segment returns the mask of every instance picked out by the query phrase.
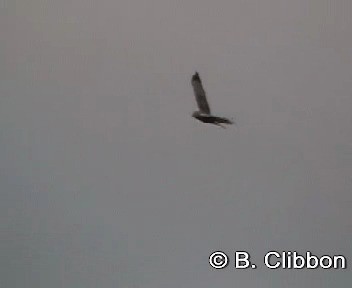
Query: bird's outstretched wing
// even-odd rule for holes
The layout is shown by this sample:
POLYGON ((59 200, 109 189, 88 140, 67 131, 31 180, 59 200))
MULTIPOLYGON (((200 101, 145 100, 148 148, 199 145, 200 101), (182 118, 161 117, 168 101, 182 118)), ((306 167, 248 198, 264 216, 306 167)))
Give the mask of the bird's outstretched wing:
POLYGON ((196 72, 192 77, 191 83, 193 87, 194 92, 198 107, 200 112, 206 114, 210 114, 210 108, 206 98, 206 94, 203 88, 201 79, 200 78, 198 72, 196 72))

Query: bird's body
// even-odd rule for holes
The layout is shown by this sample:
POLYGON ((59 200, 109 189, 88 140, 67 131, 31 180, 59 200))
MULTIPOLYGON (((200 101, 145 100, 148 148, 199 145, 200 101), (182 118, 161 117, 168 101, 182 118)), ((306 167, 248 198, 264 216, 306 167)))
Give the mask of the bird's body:
POLYGON ((194 111, 196 112, 193 112, 192 116, 198 120, 204 123, 207 123, 217 125, 222 127, 223 128, 227 128, 221 124, 233 124, 233 121, 230 120, 226 118, 222 117, 215 116, 207 114, 203 114, 198 111, 194 111))
POLYGON ((211 114, 210 108, 206 98, 206 94, 203 87, 202 82, 197 71, 192 77, 191 83, 193 88, 199 110, 200 111, 197 111, 193 112, 192 116, 198 120, 204 123, 208 123, 220 126, 220 127, 224 128, 226 127, 222 124, 233 124, 233 121, 226 118, 222 117, 215 116, 211 114))

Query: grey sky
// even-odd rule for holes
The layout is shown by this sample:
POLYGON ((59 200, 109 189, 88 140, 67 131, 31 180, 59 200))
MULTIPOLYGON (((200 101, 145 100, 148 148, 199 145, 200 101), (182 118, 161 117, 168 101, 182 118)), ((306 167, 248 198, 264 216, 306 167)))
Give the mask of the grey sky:
POLYGON ((144 1, 120 0, 84 1, 4 0, 0 5, 0 287, 119 287, 123 288, 292 287, 348 287, 352 282, 351 266, 352 212, 352 33, 352 2, 348 0, 329 1, 325 0, 183 1, 158 0, 144 1), (348 271, 268 270, 261 259, 268 250, 311 251, 315 254, 344 254, 350 263, 348 271), (238 126, 226 130, 197 122, 190 114, 197 108, 189 80, 195 70, 200 72, 213 113, 235 118, 238 126), (248 250, 260 268, 250 271, 235 270, 231 265, 224 271, 213 271, 207 262, 210 252, 219 249, 232 254, 237 250, 248 250))

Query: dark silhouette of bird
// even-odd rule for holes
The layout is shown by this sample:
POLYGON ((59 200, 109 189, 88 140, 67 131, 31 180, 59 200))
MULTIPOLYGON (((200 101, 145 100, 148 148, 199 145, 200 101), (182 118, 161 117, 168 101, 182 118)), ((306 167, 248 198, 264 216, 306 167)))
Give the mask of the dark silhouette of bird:
POLYGON ((192 84, 195 96, 199 111, 197 111, 193 112, 192 116, 198 120, 204 123, 208 123, 212 124, 217 125, 223 128, 227 128, 222 124, 229 124, 227 125, 234 124, 232 120, 222 117, 215 116, 211 114, 211 111, 208 102, 206 98, 206 94, 202 84, 202 82, 197 71, 192 77, 191 82, 191 84, 192 84))

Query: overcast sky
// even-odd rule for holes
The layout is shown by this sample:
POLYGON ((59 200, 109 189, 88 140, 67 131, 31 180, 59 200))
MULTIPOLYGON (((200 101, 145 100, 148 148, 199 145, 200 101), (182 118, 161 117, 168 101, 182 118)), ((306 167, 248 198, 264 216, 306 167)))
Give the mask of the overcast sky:
POLYGON ((172 1, 168 0, 103 0, 97 1, 3 0, 0 6, 0 287, 52 287, 184 288, 349 287, 352 282, 352 77, 352 2, 348 0, 217 0, 172 1), (311 251, 314 255, 343 254, 349 262, 348 270, 269 270, 263 266, 263 257, 269 250, 311 251), (200 73, 212 110, 216 115, 235 118, 238 125, 226 130, 199 122, 190 116, 197 109, 189 79, 196 70, 200 73), (213 270, 208 263, 208 256, 215 250, 227 251, 232 261, 235 250, 247 250, 259 267, 255 270, 234 270, 233 262, 224 270, 213 270))

